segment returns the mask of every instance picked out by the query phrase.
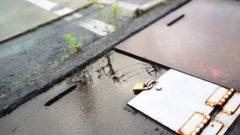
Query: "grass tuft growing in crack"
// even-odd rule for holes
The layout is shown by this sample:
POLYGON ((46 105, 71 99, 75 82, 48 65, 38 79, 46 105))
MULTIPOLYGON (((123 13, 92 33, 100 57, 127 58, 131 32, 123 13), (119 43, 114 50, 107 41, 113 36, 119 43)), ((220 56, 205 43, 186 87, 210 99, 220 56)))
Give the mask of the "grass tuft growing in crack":
POLYGON ((98 19, 105 23, 106 24, 106 28, 108 32, 109 35, 111 32, 109 28, 108 27, 107 22, 112 19, 114 23, 114 26, 116 30, 120 28, 119 24, 118 19, 121 13, 121 11, 120 13, 121 9, 117 2, 116 3, 112 5, 107 7, 108 11, 110 15, 105 15, 100 12, 100 9, 103 7, 101 3, 97 0, 89 0, 90 2, 98 8, 97 11, 98 19))
POLYGON ((22 81, 18 81, 11 83, 16 86, 23 84, 22 83, 22 81))
POLYGON ((109 18, 113 19, 114 23, 115 29, 119 29, 119 24, 118 19, 120 15, 120 9, 121 9, 118 4, 117 2, 116 4, 115 4, 110 7, 109 8, 110 15, 109 18))
POLYGON ((69 45, 71 49, 71 53, 73 54, 79 51, 80 51, 81 47, 82 49, 83 38, 81 37, 80 36, 79 40, 76 40, 78 39, 70 34, 65 34, 64 37, 69 44, 69 45))

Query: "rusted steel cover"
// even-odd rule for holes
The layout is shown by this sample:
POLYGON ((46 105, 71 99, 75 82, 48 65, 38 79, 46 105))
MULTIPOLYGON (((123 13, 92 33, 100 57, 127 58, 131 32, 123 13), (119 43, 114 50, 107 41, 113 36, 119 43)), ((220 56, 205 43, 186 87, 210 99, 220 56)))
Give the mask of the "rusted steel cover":
POLYGON ((195 0, 167 16, 124 42, 116 47, 117 50, 132 54, 146 59, 192 75, 229 88, 235 88, 236 90, 240 90, 240 1, 228 0, 195 0))

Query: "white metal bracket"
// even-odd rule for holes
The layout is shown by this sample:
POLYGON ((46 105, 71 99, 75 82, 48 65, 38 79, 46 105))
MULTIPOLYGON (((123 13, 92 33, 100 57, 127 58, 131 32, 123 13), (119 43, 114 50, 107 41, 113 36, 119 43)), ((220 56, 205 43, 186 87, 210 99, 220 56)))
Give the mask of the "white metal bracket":
POLYGON ((239 115, 240 113, 240 94, 232 89, 227 89, 215 84, 199 79, 174 70, 170 70, 167 72, 157 80, 158 83, 150 90, 142 92, 129 102, 127 104, 133 107, 150 117, 162 124, 171 129, 177 133, 184 135, 193 135, 197 134, 208 135, 223 135, 232 124, 239 115), (220 109, 215 116, 210 116, 212 112, 216 111, 216 108, 220 108, 220 109), (157 90, 158 86, 162 88, 161 91, 157 90))

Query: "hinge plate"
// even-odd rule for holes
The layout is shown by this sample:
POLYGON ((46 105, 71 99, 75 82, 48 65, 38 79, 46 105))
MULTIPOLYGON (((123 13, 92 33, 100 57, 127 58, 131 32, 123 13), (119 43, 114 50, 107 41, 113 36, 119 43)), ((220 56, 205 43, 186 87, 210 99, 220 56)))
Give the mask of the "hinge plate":
MULTIPOLYGON (((157 80, 159 82, 150 90, 144 91, 131 100, 128 104, 150 117, 162 124, 171 129, 177 133, 186 135, 195 134, 194 131, 198 131, 198 127, 202 122, 196 121, 195 126, 187 126, 188 121, 191 122, 192 117, 194 121, 195 115, 200 117, 199 113, 204 116, 208 116, 220 102, 230 90, 224 88, 217 85, 188 75, 171 69, 163 75, 157 80), (155 89, 161 85, 161 91, 155 89), (214 101, 214 105, 206 101, 214 101), (221 94, 216 96, 216 91, 221 94), (210 96, 215 95, 215 98, 210 96)), ((232 124, 239 114, 239 103, 240 105, 239 97, 239 93, 234 93, 235 94, 229 97, 223 105, 224 111, 220 111, 220 112, 212 123, 218 125, 210 132, 215 132, 221 134, 226 132, 226 131, 232 124), (224 126, 220 126, 220 122, 224 126), (216 123, 217 120, 219 123, 216 123)), ((205 133, 209 131, 204 129, 212 129, 207 126, 209 125, 204 125, 204 128, 199 130, 205 133)))

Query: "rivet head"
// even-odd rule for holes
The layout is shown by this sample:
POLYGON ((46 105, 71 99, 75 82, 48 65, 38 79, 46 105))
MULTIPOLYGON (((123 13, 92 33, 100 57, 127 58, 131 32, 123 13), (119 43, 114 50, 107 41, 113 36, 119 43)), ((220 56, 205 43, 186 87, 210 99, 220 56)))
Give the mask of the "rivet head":
POLYGON ((205 119, 201 122, 205 124, 206 124, 208 120, 206 119, 205 119))
POLYGON ((228 94, 226 95, 231 95, 232 93, 232 91, 230 91, 226 93, 228 94))
POLYGON ((227 98, 225 99, 229 98, 229 95, 224 95, 224 98, 227 98))
POLYGON ((197 133, 196 132, 192 132, 191 135, 197 135, 197 133))
POLYGON ((155 89, 159 91, 162 90, 162 86, 161 85, 157 85, 155 89))
POLYGON ((226 100, 227 99, 223 98, 220 100, 222 103, 226 102, 226 100))
POLYGON ((201 129, 202 128, 197 127, 194 131, 194 132, 199 133, 201 129))
POLYGON ((224 104, 221 102, 219 102, 218 105, 222 106, 224 104))
POLYGON ((206 119, 210 120, 211 117, 209 115, 205 117, 207 118, 206 119))
POLYGON ((198 127, 202 129, 204 126, 204 124, 202 122, 201 125, 200 123, 198 127))

